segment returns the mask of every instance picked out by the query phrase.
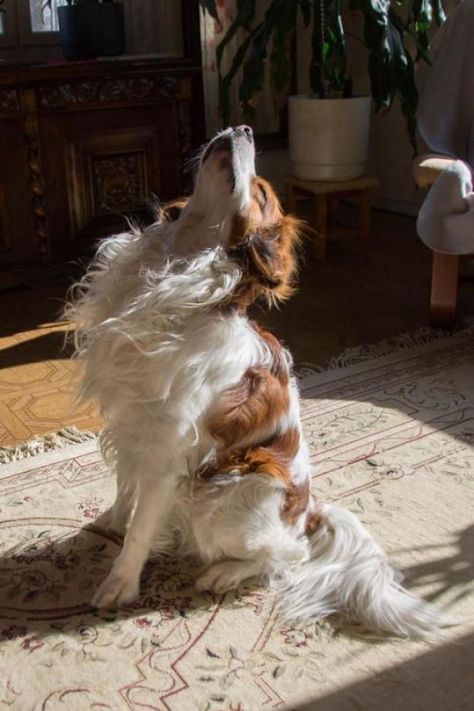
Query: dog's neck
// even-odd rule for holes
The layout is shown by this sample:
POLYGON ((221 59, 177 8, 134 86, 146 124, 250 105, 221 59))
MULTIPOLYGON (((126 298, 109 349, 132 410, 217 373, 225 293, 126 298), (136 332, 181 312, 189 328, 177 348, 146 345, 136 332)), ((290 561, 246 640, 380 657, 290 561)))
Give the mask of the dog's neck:
POLYGON ((230 193, 228 183, 220 181, 207 181, 198 179, 194 192, 180 216, 173 225, 173 253, 178 257, 194 255, 207 249, 211 249, 221 246, 225 249, 228 245, 234 217, 242 211, 248 203, 249 199, 248 185, 230 193))
POLYGON ((191 206, 187 206, 177 221, 171 226, 172 236, 171 240, 173 256, 180 257, 194 256, 203 251, 227 244, 230 232, 231 221, 218 210, 206 214, 198 210, 194 210, 191 206))

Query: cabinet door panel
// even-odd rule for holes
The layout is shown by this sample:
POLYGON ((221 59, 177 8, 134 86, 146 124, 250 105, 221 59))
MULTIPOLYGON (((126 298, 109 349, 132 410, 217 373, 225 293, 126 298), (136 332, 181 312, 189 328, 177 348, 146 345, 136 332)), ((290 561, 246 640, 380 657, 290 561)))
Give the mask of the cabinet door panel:
POLYGON ((66 258, 77 252, 77 241, 91 235, 105 234, 126 224, 120 217, 143 207, 152 194, 163 200, 174 198, 178 193, 179 149, 176 125, 175 104, 170 102, 159 106, 67 113, 45 116, 39 120, 46 180, 45 194, 50 218, 49 228, 52 251, 56 260, 66 258))

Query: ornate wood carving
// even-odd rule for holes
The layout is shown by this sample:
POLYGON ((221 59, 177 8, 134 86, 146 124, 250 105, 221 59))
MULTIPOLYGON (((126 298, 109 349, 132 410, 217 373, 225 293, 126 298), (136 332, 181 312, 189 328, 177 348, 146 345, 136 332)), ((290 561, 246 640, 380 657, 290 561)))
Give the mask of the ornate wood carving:
POLYGON ((105 209, 121 212, 128 210, 142 203, 147 191, 145 157, 143 152, 139 153, 135 152, 127 154, 108 156, 96 156, 91 160, 93 183, 93 189, 95 208, 95 213, 99 214, 105 209))
POLYGON ((45 66, 9 68, 0 74, 0 161, 5 198, 0 239, 7 244, 9 261, 21 263, 37 254, 45 260, 61 261, 90 249, 96 236, 107 234, 122 223, 117 214, 126 215, 130 211, 139 218, 153 193, 163 200, 173 199, 192 184, 192 173, 189 161, 202 121, 199 79, 201 68, 187 57, 183 60, 127 59, 109 63, 75 63, 45 66))
POLYGON ((68 181, 73 188, 69 193, 71 221, 76 232, 101 215, 115 213, 125 213, 143 205, 149 195, 151 183, 158 181, 157 151, 154 145, 156 130, 155 126, 147 127, 140 126, 133 129, 120 129, 104 133, 100 132, 73 140, 68 146, 66 156, 68 181))
POLYGON ((32 194, 33 220, 33 225, 35 240, 35 251, 40 255, 43 260, 47 260, 49 253, 49 246, 48 223, 46 213, 44 190, 44 181, 41 166, 40 145, 38 127, 38 123, 36 114, 29 114, 25 117, 24 124, 26 137, 27 155, 27 161, 30 177, 30 187, 32 194))
POLYGON ((0 182, 0 251, 6 249, 8 246, 8 235, 6 227, 6 219, 5 200, 4 187, 0 182))
POLYGON ((189 101, 181 101, 178 105, 178 139, 180 155, 179 167, 178 165, 179 174, 178 178, 181 191, 184 193, 188 193, 192 192, 193 182, 192 140, 192 133, 189 101))
POLYGON ((172 98, 176 96, 178 83, 176 77, 142 77, 120 78, 107 77, 95 80, 81 81, 73 81, 42 86, 39 90, 39 107, 48 109, 87 104, 98 104, 135 101, 143 102, 155 100, 159 98, 172 98))
POLYGON ((0 91, 0 110, 10 112, 18 112, 20 108, 19 98, 16 90, 12 89, 5 89, 0 91))

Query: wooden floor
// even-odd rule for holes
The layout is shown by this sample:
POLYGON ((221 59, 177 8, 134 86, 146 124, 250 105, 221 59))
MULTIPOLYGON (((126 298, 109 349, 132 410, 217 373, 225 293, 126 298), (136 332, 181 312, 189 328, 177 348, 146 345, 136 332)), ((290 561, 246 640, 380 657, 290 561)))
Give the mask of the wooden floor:
MULTIPOLYGON (((291 349, 297 362, 322 362, 350 346, 373 342, 427 325, 431 254, 416 237, 413 219, 384 213, 375 213, 373 242, 368 260, 356 253, 355 246, 349 238, 329 245, 328 259, 324 262, 313 262, 309 254, 301 270, 299 292, 279 311, 255 313, 256 318, 272 329, 291 349)), ((78 374, 77 363, 70 360, 70 350, 64 348, 65 324, 56 322, 70 281, 63 275, 57 273, 0 292, 0 445, 17 443, 34 435, 58 430, 71 423, 82 429, 97 431, 100 427, 100 419, 93 404, 74 406, 74 397, 78 374)), ((459 323, 466 316, 474 313, 474 285, 466 284, 460 288, 459 323)))
POLYGON ((66 279, 54 277, 51 284, 38 283, 0 293, 1 328, 0 333, 0 445, 11 444, 27 439, 34 435, 58 430, 67 425, 73 424, 81 429, 96 430, 101 426, 95 406, 91 403, 75 407, 73 400, 77 382, 77 363, 70 359, 71 348, 65 347, 66 324, 54 322, 60 313, 67 286, 66 279))

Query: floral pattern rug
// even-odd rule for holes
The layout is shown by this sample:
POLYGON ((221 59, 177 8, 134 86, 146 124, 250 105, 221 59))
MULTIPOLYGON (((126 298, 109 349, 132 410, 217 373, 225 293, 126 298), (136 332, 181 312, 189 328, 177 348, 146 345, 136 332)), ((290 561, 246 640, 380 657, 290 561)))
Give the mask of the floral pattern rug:
POLYGON ((94 527, 94 518, 112 502, 114 485, 92 440, 0 466, 0 707, 16 710, 153 709, 243 711, 247 709, 465 709, 472 708, 474 625, 474 341, 472 329, 454 337, 306 378, 302 384, 304 426, 313 452, 314 491, 353 510, 371 530, 406 576, 407 585, 454 615, 460 623, 420 642, 375 637, 339 618, 286 627, 277 620, 271 595, 255 583, 244 586, 235 593, 219 596, 193 591, 197 569, 193 561, 170 558, 148 562, 144 575, 139 602, 118 612, 93 610, 89 602, 98 583, 104 578, 120 548, 120 541, 94 527))

